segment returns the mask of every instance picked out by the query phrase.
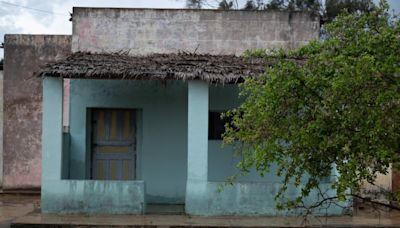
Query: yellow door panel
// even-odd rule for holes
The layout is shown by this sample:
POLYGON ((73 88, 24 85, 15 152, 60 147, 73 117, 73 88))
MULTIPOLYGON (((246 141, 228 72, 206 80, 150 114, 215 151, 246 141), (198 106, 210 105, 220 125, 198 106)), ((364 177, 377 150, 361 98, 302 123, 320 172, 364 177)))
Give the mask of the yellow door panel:
POLYGON ((115 160, 111 160, 110 163, 110 178, 111 180, 115 180, 119 179, 118 176, 118 162, 115 160))
POLYGON ((124 160, 123 163, 123 180, 127 180, 131 179, 129 177, 130 164, 131 162, 127 160, 124 160))
POLYGON ((124 117, 123 136, 125 140, 128 139, 129 139, 130 133, 130 113, 129 111, 125 111, 124 113, 124 117))
POLYGON ((118 136, 117 138, 117 111, 112 111, 111 114, 111 120, 110 135, 110 139, 113 140, 117 140, 118 136))
POLYGON ((105 172, 104 173, 105 169, 105 162, 102 160, 98 160, 97 163, 97 178, 101 180, 104 180, 105 178, 105 174, 104 176, 105 172))
POLYGON ((97 127, 98 127, 97 130, 97 136, 98 140, 104 140, 105 138, 105 118, 104 111, 100 111, 98 112, 97 127))

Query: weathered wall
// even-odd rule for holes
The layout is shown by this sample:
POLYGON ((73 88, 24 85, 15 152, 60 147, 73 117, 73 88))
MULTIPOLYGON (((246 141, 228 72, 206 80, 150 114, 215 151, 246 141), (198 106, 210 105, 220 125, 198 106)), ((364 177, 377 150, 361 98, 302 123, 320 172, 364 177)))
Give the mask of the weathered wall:
POLYGON ((391 182, 392 191, 400 191, 400 171, 396 169, 393 169, 392 172, 392 184, 391 182))
POLYGON ((43 35, 6 35, 4 41, 4 143, 4 170, 3 189, 36 188, 40 187, 41 165, 41 159, 42 99, 42 79, 36 77, 33 73, 39 70, 39 66, 47 62, 56 60, 64 57, 71 52, 71 36, 43 35))
POLYGON ((113 9, 91 8, 74 8, 73 15, 73 32, 72 51, 111 52, 130 50, 130 54, 168 53, 182 51, 201 53, 224 54, 239 54, 248 49, 282 47, 295 47, 319 36, 319 19, 312 17, 308 14, 299 12, 251 11, 189 10, 143 9, 113 9))
POLYGON ((41 201, 42 213, 54 213, 54 212, 66 214, 76 213, 105 214, 142 214, 145 210, 145 186, 143 181, 116 181, 78 180, 54 180, 46 182, 42 184, 51 186, 42 191, 41 201))
POLYGON ((0 187, 2 187, 3 181, 3 143, 3 71, 1 68, 0 73, 0 187))
POLYGON ((374 200, 379 201, 385 202, 389 203, 389 199, 387 195, 387 192, 395 191, 399 188, 396 189, 396 183, 392 180, 395 180, 396 176, 396 169, 392 170, 392 168, 389 168, 387 174, 378 174, 373 185, 365 181, 362 184, 362 186, 360 194, 365 197, 368 197, 374 200))
MULTIPOLYGON (((229 215, 276 216, 294 216, 304 215, 305 211, 301 209, 285 210, 278 210, 275 196, 282 185, 278 183, 252 182, 240 182, 230 185, 224 187, 220 190, 225 182, 209 182, 199 183, 188 182, 188 197, 185 206, 186 213, 194 215, 209 216, 229 215)), ((341 215, 347 212, 344 208, 349 206, 350 201, 343 201, 335 203, 324 203, 319 207, 310 210, 315 215, 322 216, 341 215)), ((294 199, 301 194, 301 186, 297 187, 293 185, 289 186, 285 196, 290 199, 294 199)), ((317 190, 309 192, 311 193, 304 201, 306 205, 311 205, 315 204, 315 200, 319 196, 317 190)), ((320 184, 319 187, 327 196, 334 196, 336 192, 329 188, 331 184, 320 184)))

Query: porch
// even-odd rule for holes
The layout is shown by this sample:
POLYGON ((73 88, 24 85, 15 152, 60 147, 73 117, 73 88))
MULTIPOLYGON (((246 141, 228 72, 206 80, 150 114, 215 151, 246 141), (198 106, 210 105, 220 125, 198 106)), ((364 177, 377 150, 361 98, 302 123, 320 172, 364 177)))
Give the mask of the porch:
MULTIPOLYGON (((136 214, 145 214, 147 204, 175 204, 184 205, 185 213, 193 215, 213 216, 222 215, 295 215, 296 211, 277 211, 274 198, 281 184, 280 178, 271 173, 262 178, 255 173, 242 177, 232 186, 228 186, 218 191, 228 177, 237 173, 235 166, 238 160, 233 157, 233 147, 221 148, 220 132, 217 126, 211 126, 209 120, 218 113, 237 107, 240 103, 237 83, 243 80, 243 75, 253 76, 262 72, 266 63, 259 60, 245 60, 239 57, 229 56, 204 56, 182 55, 139 57, 96 55, 78 53, 68 59, 55 64, 44 70, 43 95, 42 209, 42 213, 136 214), (69 122, 68 132, 63 132, 63 84, 65 78, 70 79, 69 122), (115 157, 123 153, 123 148, 133 156, 129 158, 115 157), (133 135, 130 141, 121 140, 133 135), (125 134, 128 125, 130 130, 125 134), (126 112, 130 118, 125 118, 126 112)), ((316 209, 316 213, 342 214, 342 207, 333 206, 328 209, 316 209)), ((290 197, 295 197, 300 191, 293 186, 289 191, 290 197)), ((321 189, 327 188, 329 184, 322 184, 321 189)))

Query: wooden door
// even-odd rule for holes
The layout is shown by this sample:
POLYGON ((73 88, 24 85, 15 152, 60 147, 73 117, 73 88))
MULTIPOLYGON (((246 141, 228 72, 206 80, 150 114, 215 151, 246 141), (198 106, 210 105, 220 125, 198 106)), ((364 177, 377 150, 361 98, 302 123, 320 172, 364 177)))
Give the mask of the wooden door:
POLYGON ((136 114, 134 110, 130 109, 92 109, 92 179, 103 180, 131 180, 135 179, 136 147, 136 114))

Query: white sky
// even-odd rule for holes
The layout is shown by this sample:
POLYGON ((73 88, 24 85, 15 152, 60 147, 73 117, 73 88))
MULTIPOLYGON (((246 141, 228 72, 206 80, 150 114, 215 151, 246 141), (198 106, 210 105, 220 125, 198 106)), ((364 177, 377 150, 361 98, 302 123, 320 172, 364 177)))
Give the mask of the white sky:
MULTIPOLYGON (((23 34, 71 34, 72 29, 72 25, 69 19, 69 12, 72 12, 72 6, 91 7, 110 7, 133 8, 185 8, 185 0, 78 0, 0 0, 0 42, 3 42, 4 38, 4 34, 22 33, 23 34), (44 11, 33 10, 29 8, 39 9, 44 11), (19 5, 19 7, 13 5, 19 5)), ((389 0, 390 3, 393 9, 398 13, 400 12, 400 0, 389 0)), ((217 5, 218 0, 208 0, 210 5, 206 8, 217 5)), ((0 58, 3 58, 3 49, 0 49, 0 58)), ((246 0, 238 0, 239 4, 243 4, 246 0)), ((376 2, 379 0, 373 0, 376 2)))

